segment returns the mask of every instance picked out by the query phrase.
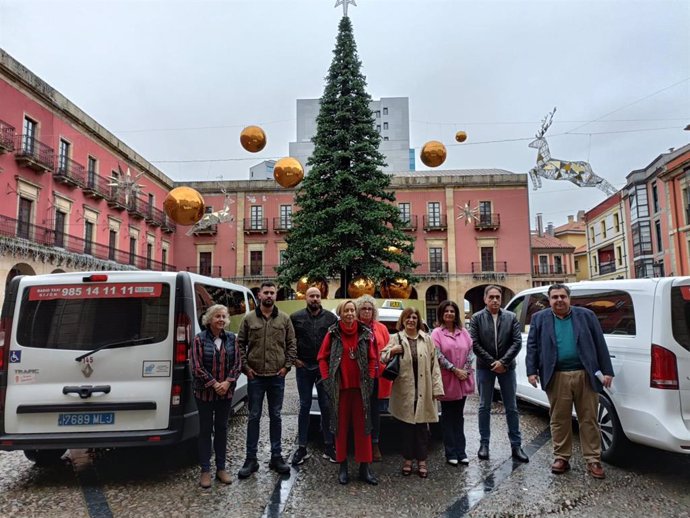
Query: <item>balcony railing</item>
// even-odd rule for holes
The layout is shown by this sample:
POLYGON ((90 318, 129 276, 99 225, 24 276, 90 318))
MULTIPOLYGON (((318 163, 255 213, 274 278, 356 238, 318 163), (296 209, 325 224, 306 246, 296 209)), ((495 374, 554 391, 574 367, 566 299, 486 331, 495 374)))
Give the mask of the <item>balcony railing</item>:
POLYGON ((127 211, 134 217, 139 219, 143 219, 148 211, 147 203, 135 196, 130 195, 127 204, 127 211))
POLYGON ((535 265, 533 269, 534 273, 532 274, 537 277, 542 276, 563 275, 567 275, 564 267, 555 265, 535 265))
POLYGON ((20 135, 17 137, 18 145, 15 154, 15 160, 21 165, 35 170, 39 172, 53 171, 54 167, 54 150, 50 147, 34 138, 29 135, 20 135))
POLYGON ((432 216, 428 215, 423 215, 423 227, 425 231, 443 231, 447 230, 447 215, 436 215, 432 216))
POLYGON ((0 154, 7 152, 12 152, 15 148, 15 144, 16 132, 15 128, 4 121, 0 120, 0 154))
POLYGON ((198 236, 199 235, 216 235, 218 226, 217 224, 213 224, 202 228, 194 229, 193 230, 193 234, 198 236))
POLYGON ((292 220, 284 218, 277 217, 273 219, 273 229, 275 233, 284 233, 289 231, 292 227, 292 220))
POLYGON ((164 232, 169 233, 174 233, 176 230, 176 225, 171 218, 170 218, 165 214, 164 213, 161 228, 164 232))
POLYGON ((87 250, 91 252, 86 255, 105 261, 110 260, 123 265, 131 265, 140 269, 150 269, 160 271, 176 271, 175 266, 150 259, 144 256, 140 256, 124 250, 112 248, 106 245, 90 241, 49 228, 30 224, 16 219, 0 215, 0 236, 6 238, 22 238, 49 249, 59 249, 62 253, 68 252, 78 256, 83 256, 87 250))
POLYGON ((277 266, 275 265, 250 264, 248 265, 244 265, 244 277, 251 277, 260 278, 267 277, 272 278, 276 276, 276 270, 277 266))
POLYGON ((207 277, 222 278, 222 266, 187 266, 185 269, 187 272, 194 273, 207 276, 207 277))
POLYGON ((110 189, 109 193, 107 197, 107 203, 109 207, 114 208, 118 210, 124 210, 127 208, 127 204, 125 192, 117 187, 111 186, 108 188, 110 189))
POLYGON ((479 214, 479 219, 475 221, 474 225, 476 230, 497 230, 500 226, 500 214, 496 213, 489 214, 479 214))
POLYGON ((263 234, 267 232, 268 228, 267 218, 261 218, 259 219, 251 218, 249 219, 244 219, 243 227, 245 234, 258 233, 263 234))
POLYGON ((482 261, 480 262, 472 262, 472 273, 489 272, 496 272, 507 273, 507 261, 492 262, 482 261))
POLYGON ((83 189, 83 193, 96 199, 101 199, 109 197, 110 190, 109 181, 103 177, 99 176, 93 171, 87 172, 85 183, 83 189))
POLYGON ((401 217, 402 225, 402 230, 407 231, 416 231, 418 226, 417 221, 417 215, 410 215, 408 219, 402 219, 401 217))
POLYGON ((608 262, 603 262, 599 264, 599 274, 602 275, 612 273, 616 271, 616 265, 615 261, 610 261, 608 262))
POLYGON ((85 183, 85 171, 84 166, 78 163, 66 156, 60 155, 58 159, 58 164, 56 169, 54 170, 53 175, 56 181, 72 186, 83 186, 85 183))
POLYGON ((153 226, 162 226, 164 222, 165 218, 165 213, 161 210, 149 204, 146 209, 146 214, 145 218, 146 222, 153 226))

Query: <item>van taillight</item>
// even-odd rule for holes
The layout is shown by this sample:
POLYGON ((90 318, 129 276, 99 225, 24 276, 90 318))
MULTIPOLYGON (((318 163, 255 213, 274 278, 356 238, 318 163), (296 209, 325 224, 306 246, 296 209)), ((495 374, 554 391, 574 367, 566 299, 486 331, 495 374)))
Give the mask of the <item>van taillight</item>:
POLYGON ((191 323, 189 317, 184 313, 178 313, 176 320, 175 340, 174 359, 175 364, 187 363, 187 352, 190 345, 191 323))
POLYGON ((178 384, 173 384, 171 390, 171 406, 179 406, 181 401, 182 387, 182 385, 178 384))
POLYGON ((651 353, 650 388, 678 390, 679 386, 677 364, 677 360, 674 353, 656 344, 652 344, 651 353))

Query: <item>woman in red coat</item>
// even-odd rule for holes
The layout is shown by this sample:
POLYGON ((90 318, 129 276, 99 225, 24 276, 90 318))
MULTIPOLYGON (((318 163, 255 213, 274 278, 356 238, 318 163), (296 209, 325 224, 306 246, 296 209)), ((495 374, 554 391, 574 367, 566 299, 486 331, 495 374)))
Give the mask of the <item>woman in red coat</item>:
POLYGON ((340 466, 338 479, 341 484, 347 484, 349 480, 347 460, 348 435, 351 423, 353 428, 355 452, 355 460, 360 463, 359 478, 372 485, 377 485, 378 481, 369 468, 372 461, 370 403, 376 360, 372 347, 371 331, 356 319, 356 307, 352 300, 341 302, 336 310, 340 320, 329 328, 317 357, 323 382, 331 403, 332 413, 330 423, 336 444, 336 459, 340 466))

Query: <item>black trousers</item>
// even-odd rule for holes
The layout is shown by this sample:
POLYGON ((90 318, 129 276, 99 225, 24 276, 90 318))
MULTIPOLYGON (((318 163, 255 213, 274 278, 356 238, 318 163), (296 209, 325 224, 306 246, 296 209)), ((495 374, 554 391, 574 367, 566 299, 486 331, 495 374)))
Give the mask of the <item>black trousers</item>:
POLYGON ((402 454, 405 460, 426 460, 428 455, 429 431, 428 423, 412 424, 398 421, 400 429, 401 437, 402 454))

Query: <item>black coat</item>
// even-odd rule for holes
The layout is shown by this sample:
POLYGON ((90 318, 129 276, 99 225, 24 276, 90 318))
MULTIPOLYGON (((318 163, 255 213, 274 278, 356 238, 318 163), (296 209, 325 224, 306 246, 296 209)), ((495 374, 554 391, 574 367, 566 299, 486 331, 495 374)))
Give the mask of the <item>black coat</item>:
POLYGON ((497 327, 497 342, 495 336, 493 318, 489 310, 485 308, 474 314, 471 320, 469 328, 473 343, 473 350, 477 358, 477 369, 490 369, 492 363, 498 360, 509 370, 515 369, 516 365, 515 358, 522 347, 521 329, 515 313, 499 308, 497 327))

